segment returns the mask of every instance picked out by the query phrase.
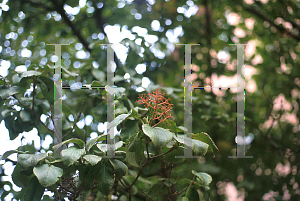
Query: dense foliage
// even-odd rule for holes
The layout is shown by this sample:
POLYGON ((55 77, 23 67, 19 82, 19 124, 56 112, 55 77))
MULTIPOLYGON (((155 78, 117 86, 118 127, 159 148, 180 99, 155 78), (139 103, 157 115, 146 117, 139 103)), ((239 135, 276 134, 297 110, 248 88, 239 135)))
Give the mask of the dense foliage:
MULTIPOLYGON (((20 146, 17 151, 9 152, 3 156, 1 166, 10 163, 15 165, 13 180, 16 185, 22 187, 28 182, 27 188, 35 189, 38 198, 46 188, 66 196, 85 196, 70 189, 76 189, 84 193, 93 190, 91 199, 103 201, 103 196, 111 193, 108 199, 127 199, 130 193, 133 200, 164 199, 177 191, 178 195, 171 198, 181 200, 181 196, 186 196, 190 200, 199 200, 198 193, 205 197, 206 187, 210 181, 210 200, 237 199, 239 194, 241 200, 300 200, 299 183, 299 129, 300 70, 299 65, 300 39, 299 1, 264 0, 258 1, 159 0, 107 1, 86 0, 10 1, 2 4, 1 17, 1 67, 8 70, 0 79, 1 110, 0 119, 9 131, 10 140, 17 139, 24 131, 28 132, 35 128, 42 143, 49 134, 53 139, 53 93, 54 47, 45 44, 56 43, 69 44, 62 47, 63 85, 72 87, 63 91, 64 96, 62 109, 64 142, 74 144, 63 151, 61 159, 51 157, 52 146, 36 149, 33 143, 20 146), (182 147, 179 130, 184 123, 184 90, 184 48, 178 44, 201 43, 201 46, 192 46, 193 85, 234 86, 236 70, 236 47, 227 43, 248 43, 245 48, 245 114, 246 154, 254 159, 228 159, 235 154, 236 90, 193 89, 193 131, 196 144, 207 132, 220 150, 216 157, 209 152, 199 159, 186 159, 179 163, 173 156, 181 155, 182 147), (120 42, 125 46, 116 50, 115 84, 119 90, 115 102, 115 117, 124 118, 117 128, 121 135, 116 135, 117 153, 125 157, 116 159, 98 158, 105 153, 105 133, 99 132, 98 125, 106 121, 106 89, 73 89, 85 85, 106 86, 106 48, 100 44, 120 42), (147 94, 142 97, 138 92, 143 88, 150 94, 158 88, 165 93, 172 105, 172 112, 155 119, 153 108, 146 103, 147 94), (105 169, 101 174, 107 174, 108 184, 99 189, 100 194, 94 194, 99 187, 99 182, 105 175, 86 176, 88 183, 84 182, 85 171, 96 173, 92 168, 105 169), (128 156, 128 150, 140 151, 146 148, 149 142, 149 153, 128 156), (44 167, 53 173, 54 177, 45 180, 44 167), (152 133, 164 132, 163 142, 152 133), (212 181, 203 179, 205 172, 212 176, 212 181), (166 147, 157 151, 155 142, 166 147), (169 151, 174 147, 178 147, 162 157, 156 157, 169 151), (12 158, 18 154, 18 164, 12 158), (92 123, 84 122, 92 116, 92 123), (117 51, 126 51, 126 57, 117 51), (86 167, 79 171, 78 164, 86 167), (69 189, 63 189, 68 184, 72 184, 69 189), (139 68, 145 68, 145 72, 139 72, 139 68), (90 139, 94 132, 98 137, 90 139), (140 100, 147 105, 135 103, 140 100), (107 192, 110 187, 117 190, 107 192), (136 141, 136 147, 129 146, 136 141), (20 181, 15 178, 26 178, 20 181), (84 123, 81 127, 78 122, 84 123)), ((12 182, 1 180, 2 199, 9 194, 16 199, 32 195, 29 191, 15 191, 12 182)), ((194 152, 204 155, 205 151, 197 150, 200 146, 194 146, 194 152)), ((1 177, 8 175, 3 169, 1 177)), ((44 196, 44 200, 49 200, 50 196, 44 196)))

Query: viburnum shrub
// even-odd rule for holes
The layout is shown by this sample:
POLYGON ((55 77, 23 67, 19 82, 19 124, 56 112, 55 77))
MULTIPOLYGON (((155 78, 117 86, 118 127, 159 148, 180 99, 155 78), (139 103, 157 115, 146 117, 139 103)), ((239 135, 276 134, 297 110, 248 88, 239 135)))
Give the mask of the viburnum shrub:
MULTIPOLYGON (((204 200, 209 201, 209 185, 213 178, 208 174, 200 171, 200 164, 197 159, 181 158, 175 156, 183 156, 186 142, 184 140, 184 127, 178 127, 172 119, 172 108, 171 99, 166 97, 159 89, 147 94, 141 94, 136 103, 145 107, 135 107, 124 94, 125 88, 116 88, 116 93, 121 92, 115 101, 117 115, 113 123, 120 131, 120 135, 115 135, 115 158, 107 158, 107 148, 111 144, 106 144, 108 136, 106 132, 86 141, 78 138, 69 138, 52 148, 56 150, 64 145, 68 145, 60 152, 60 156, 56 157, 51 153, 31 153, 14 150, 4 153, 3 159, 13 153, 18 153, 18 161, 12 175, 13 182, 22 189, 20 193, 20 199, 25 201, 40 200, 46 190, 53 192, 56 200, 62 200, 66 197, 70 200, 143 200, 204 200)), ((212 151, 214 156, 219 151, 207 133, 192 134, 192 144, 191 148, 194 156, 204 156, 208 149, 212 151)))

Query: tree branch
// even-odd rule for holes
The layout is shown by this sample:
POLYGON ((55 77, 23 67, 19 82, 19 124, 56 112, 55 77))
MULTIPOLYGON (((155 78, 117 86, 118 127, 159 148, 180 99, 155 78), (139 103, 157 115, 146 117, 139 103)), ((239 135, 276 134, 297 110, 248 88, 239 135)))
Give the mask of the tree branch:
POLYGON ((25 108, 26 109, 33 112, 36 116, 40 123, 48 130, 52 132, 55 132, 49 128, 48 127, 47 125, 43 123, 40 119, 40 117, 36 112, 35 110, 30 108, 21 102, 19 100, 16 96, 17 95, 12 95, 12 97, 16 99, 19 103, 19 104, 25 108))
POLYGON ((257 16, 263 20, 268 22, 273 26, 279 30, 282 34, 286 34, 285 33, 289 35, 295 39, 299 41, 300 41, 300 37, 299 35, 295 35, 288 30, 283 27, 281 27, 275 24, 273 20, 272 20, 267 16, 262 13, 256 9, 252 7, 243 6, 244 9, 249 12, 256 15, 257 16))
POLYGON ((72 132, 72 131, 75 127, 76 123, 78 122, 82 112, 83 107, 85 103, 85 101, 83 101, 81 107, 80 111, 76 119, 76 121, 74 118, 74 123, 71 130, 68 131, 62 138, 63 141, 65 137, 72 132))
POLYGON ((92 53, 92 49, 89 48, 89 45, 75 25, 71 22, 69 18, 66 14, 65 9, 64 11, 63 5, 61 5, 55 0, 51 0, 51 1, 55 7, 55 10, 61 15, 63 19, 66 23, 72 30, 74 34, 75 34, 78 39, 80 43, 82 43, 85 48, 90 54, 92 53))

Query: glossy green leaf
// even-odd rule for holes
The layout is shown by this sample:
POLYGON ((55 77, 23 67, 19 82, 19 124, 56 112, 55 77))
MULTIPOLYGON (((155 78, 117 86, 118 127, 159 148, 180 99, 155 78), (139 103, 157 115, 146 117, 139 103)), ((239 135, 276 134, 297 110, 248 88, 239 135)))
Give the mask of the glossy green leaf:
POLYGON ((192 169, 192 173, 197 176, 200 180, 200 185, 204 186, 208 186, 212 181, 212 177, 208 174, 203 172, 197 172, 193 170, 192 169))
POLYGON ((15 150, 8 150, 10 151, 6 151, 0 158, 0 160, 4 160, 8 158, 8 156, 9 156, 14 153, 16 153, 25 154, 26 152, 15 150))
POLYGON ((219 151, 217 147, 211 138, 207 133, 201 132, 202 133, 192 135, 192 138, 200 141, 204 142, 209 145, 209 150, 212 151, 214 156, 218 154, 218 150, 219 151))
POLYGON ((143 130, 146 135, 149 136, 152 141, 154 145, 154 146, 162 148, 166 146, 172 139, 173 138, 173 134, 168 130, 163 128, 158 127, 154 127, 154 128, 148 125, 149 124, 144 124, 142 127, 143 130))
POLYGON ((79 76, 78 75, 78 74, 70 71, 66 68, 62 66, 61 68, 62 68, 64 72, 73 77, 79 76))
POLYGON ((0 97, 3 99, 9 98, 8 97, 13 95, 19 93, 19 91, 20 91, 18 86, 15 86, 9 87, 5 85, 1 85, 3 86, 0 86, 0 97))
POLYGON ((80 147, 84 147, 84 142, 81 140, 77 138, 72 138, 70 139, 69 139, 58 144, 54 146, 53 145, 53 150, 57 150, 59 148, 63 145, 65 144, 74 143, 78 144, 80 147))
POLYGON ((37 165, 39 161, 40 161, 46 158, 47 156, 47 154, 46 153, 42 153, 40 154, 36 154, 38 155, 32 154, 18 154, 18 162, 21 166, 22 167, 26 169, 27 168, 33 167, 37 165))
POLYGON ((86 150, 89 151, 90 150, 92 146, 94 146, 95 143, 106 139, 106 135, 108 134, 102 134, 104 135, 100 135, 95 138, 94 138, 90 140, 86 143, 86 150))
MULTIPOLYGON (((104 83, 106 78, 106 76, 104 72, 100 70, 96 69, 93 69, 92 71, 92 75, 99 81, 102 83, 104 83)), ((102 84, 99 86, 104 86, 102 84)))
POLYGON ((112 188, 114 181, 114 175, 113 171, 114 169, 110 162, 109 162, 106 160, 102 160, 99 164, 99 171, 96 178, 98 181, 98 187, 101 193, 105 195, 108 195, 111 188, 112 188))
POLYGON ((127 148, 126 154, 126 158, 129 164, 130 164, 136 167, 140 167, 143 163, 145 161, 145 157, 144 153, 145 147, 146 146, 144 141, 138 138, 138 134, 136 134, 132 136, 131 139, 133 139, 131 143, 127 148))
POLYGON ((97 146, 102 152, 106 152, 108 150, 107 147, 110 146, 116 150, 123 146, 124 141, 123 143, 123 141, 120 141, 116 143, 111 145, 109 144, 97 144, 97 146))
POLYGON ((96 165, 99 161, 101 161, 102 158, 99 156, 90 154, 88 155, 84 155, 83 158, 84 159, 90 164, 92 165, 96 165))
POLYGON ((39 166, 33 168, 33 173, 35 174, 39 181, 42 186, 47 187, 52 185, 56 183, 58 180, 63 174, 63 169, 60 168, 53 165, 43 164, 39 166))
POLYGON ((123 140, 130 138, 132 135, 137 133, 139 129, 138 126, 138 121, 136 120, 128 120, 130 119, 126 120, 127 121, 123 123, 126 125, 124 128, 122 128, 120 135, 122 137, 122 141, 123 140))
POLYGON ((108 123, 107 127, 108 131, 109 129, 113 129, 113 127, 117 126, 125 120, 131 113, 131 110, 130 112, 126 114, 122 114, 116 117, 112 122, 108 123))
POLYGON ((49 103, 53 104, 54 100, 54 81, 49 78, 43 76, 39 76, 38 80, 40 83, 40 87, 41 85, 42 92, 45 98, 45 99, 49 101, 49 103))
POLYGON ((22 187, 26 187, 28 186, 30 181, 32 177, 32 175, 30 176, 28 176, 21 174, 21 171, 24 169, 20 166, 21 165, 17 163, 17 165, 16 165, 12 174, 12 179, 15 185, 17 185, 19 187, 24 188, 22 187))
POLYGON ((70 147, 70 148, 65 149, 61 151, 61 158, 65 165, 69 166, 75 163, 85 152, 85 150, 83 149, 79 149, 74 147, 70 147))
POLYGON ((116 98, 117 98, 121 97, 124 93, 125 92, 125 88, 121 87, 112 87, 107 85, 106 84, 105 89, 107 92, 107 93, 114 94, 116 98))
POLYGON ((18 71, 16 72, 20 73, 20 78, 28 77, 37 76, 41 75, 43 73, 36 71, 18 71))
POLYGON ((40 201, 44 193, 45 187, 44 187, 41 185, 36 177, 32 177, 30 181, 29 185, 26 189, 24 195, 24 201, 40 201))
POLYGON ((112 165, 114 168, 114 172, 117 178, 121 178, 122 176, 126 175, 127 170, 128 172, 128 167, 122 162, 116 159, 111 159, 109 160, 112 165))
POLYGON ((177 138, 174 134, 174 138, 180 143, 184 144, 188 146, 191 145, 192 150, 194 151, 196 155, 204 156, 207 152, 209 145, 201 141, 192 139, 187 137, 185 141, 184 135, 178 135, 177 138))
POLYGON ((200 201, 200 199, 199 195, 197 191, 198 190, 197 186, 193 185, 192 185, 187 188, 185 196, 187 197, 189 201, 200 201))
POLYGON ((31 116, 30 112, 26 110, 22 110, 21 112, 20 110, 20 116, 23 122, 27 122, 31 120, 31 116))

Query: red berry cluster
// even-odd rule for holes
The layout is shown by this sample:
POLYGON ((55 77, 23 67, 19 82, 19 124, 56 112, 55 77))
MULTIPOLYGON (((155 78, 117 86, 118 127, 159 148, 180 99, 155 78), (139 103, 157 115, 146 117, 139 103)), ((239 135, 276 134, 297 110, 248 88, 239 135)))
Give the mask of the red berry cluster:
POLYGON ((154 127, 160 123, 162 123, 160 122, 167 123, 164 121, 170 118, 174 118, 173 117, 171 113, 170 114, 172 107, 173 104, 169 103, 170 98, 168 98, 168 99, 164 97, 165 93, 161 93, 157 88, 157 90, 151 93, 148 93, 148 95, 144 94, 139 95, 139 100, 135 103, 142 104, 149 109, 150 108, 154 109, 153 110, 153 114, 149 124, 151 127, 153 120, 159 120, 157 121, 159 122, 152 126, 153 127, 154 127))

